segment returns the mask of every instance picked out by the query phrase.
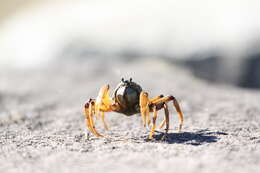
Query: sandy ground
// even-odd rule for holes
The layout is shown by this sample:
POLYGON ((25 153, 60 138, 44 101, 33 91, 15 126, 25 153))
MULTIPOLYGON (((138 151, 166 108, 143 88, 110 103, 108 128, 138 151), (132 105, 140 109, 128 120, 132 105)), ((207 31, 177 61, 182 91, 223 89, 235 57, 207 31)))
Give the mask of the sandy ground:
MULTIPOLYGON (((260 171, 260 92, 207 83, 194 78, 190 73, 174 65, 156 60, 126 61, 108 60, 104 59, 100 60, 91 59, 81 63, 61 63, 37 70, 12 70, 0 72, 0 173, 17 172, 33 173, 38 172, 103 172, 183 172, 228 172, 255 173, 260 171), (109 124, 110 131, 105 132, 100 124, 96 125, 100 133, 113 136, 113 139, 97 138, 88 132, 84 124, 83 105, 91 97, 96 97, 99 89, 103 85, 109 83, 113 89, 123 76, 127 78, 131 77, 153 96, 161 94, 172 94, 179 100, 185 116, 185 122, 182 133, 176 133, 177 121, 176 112, 170 106, 171 120, 171 128, 167 141, 159 141, 161 133, 157 131, 155 140, 147 141, 148 130, 143 128, 141 124, 141 119, 139 115, 128 117, 115 113, 107 113, 106 118, 109 124)), ((163 119, 163 113, 159 112, 159 119, 163 119)))

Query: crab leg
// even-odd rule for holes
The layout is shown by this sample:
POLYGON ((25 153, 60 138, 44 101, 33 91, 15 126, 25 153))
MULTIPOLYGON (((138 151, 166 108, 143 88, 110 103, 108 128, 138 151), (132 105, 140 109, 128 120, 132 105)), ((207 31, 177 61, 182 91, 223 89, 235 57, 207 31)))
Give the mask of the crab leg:
POLYGON ((160 124, 159 128, 162 129, 166 122, 165 118, 160 124))
POLYGON ((143 122, 143 126, 146 127, 146 121, 148 117, 148 125, 150 120, 149 116, 150 118, 149 111, 149 106, 148 106, 149 104, 148 93, 144 92, 141 92, 140 97, 140 109, 141 115, 143 122))
POLYGON ((178 102, 174 96, 166 96, 168 97, 164 97, 153 102, 154 104, 165 103, 170 102, 168 101, 173 101, 173 105, 175 108, 178 114, 178 118, 180 122, 179 124, 178 131, 180 132, 182 128, 183 122, 183 114, 181 110, 178 102))
POLYGON ((150 111, 148 110, 147 109, 146 114, 148 126, 150 126, 151 122, 150 111))
POLYGON ((168 108, 167 103, 164 103, 163 108, 164 108, 165 118, 165 119, 162 123, 166 122, 164 123, 166 123, 165 133, 161 139, 162 140, 164 140, 167 136, 169 128, 169 112, 168 108))
MULTIPOLYGON (((162 95, 158 96, 157 96, 149 100, 149 103, 152 103, 159 99, 160 99, 164 96, 162 95)), ((150 111, 147 111, 148 122, 148 126, 149 126, 151 122, 150 117, 150 111)), ((161 129, 161 126, 160 127, 161 129)))
POLYGON ((90 126, 91 122, 90 124, 89 111, 89 103, 86 103, 85 106, 84 110, 86 119, 85 121, 87 126, 90 131, 90 132, 94 133, 93 128, 90 126))
POLYGON ((177 112, 178 112, 178 116, 180 123, 179 124, 178 131, 180 132, 182 128, 183 124, 183 114, 180 108, 178 101, 174 98, 173 101, 173 103, 175 107, 177 112))
POLYGON ((167 104, 165 102, 164 107, 165 115, 165 119, 161 122, 159 127, 161 130, 166 123, 166 128, 167 130, 167 126, 166 122, 168 121, 168 130, 169 128, 169 112, 167 104))
POLYGON ((166 126, 165 132, 167 135, 169 128, 169 112, 168 107, 166 102, 164 105, 165 118, 166 126))
POLYGON ((85 106, 85 112, 86 120, 86 124, 88 128, 90 131, 91 132, 97 136, 94 128, 93 127, 93 121, 90 115, 89 116, 90 109, 89 108, 89 104, 88 102, 85 106))
POLYGON ((95 128, 93 119, 93 115, 95 104, 95 102, 94 101, 90 101, 89 110, 87 114, 90 128, 92 133, 99 137, 102 137, 102 135, 97 132, 95 128))
MULTIPOLYGON (((157 96, 151 99, 150 98, 150 103, 153 103, 160 99, 164 97, 163 95, 159 95, 161 96, 157 96)), ((166 121, 164 120, 163 120, 160 125, 159 128, 161 129, 164 125, 166 121)))
POLYGON ((104 112, 101 112, 101 116, 102 120, 105 130, 108 130, 108 128, 107 124, 105 120, 105 119, 104 115, 105 116, 104 112))
POLYGON ((157 96, 149 100, 151 103, 152 103, 157 100, 163 98, 163 95, 159 95, 161 96, 157 96))
POLYGON ((153 124, 152 128, 150 132, 149 139, 152 139, 153 137, 154 132, 156 127, 157 111, 156 106, 154 106, 153 109, 153 124))

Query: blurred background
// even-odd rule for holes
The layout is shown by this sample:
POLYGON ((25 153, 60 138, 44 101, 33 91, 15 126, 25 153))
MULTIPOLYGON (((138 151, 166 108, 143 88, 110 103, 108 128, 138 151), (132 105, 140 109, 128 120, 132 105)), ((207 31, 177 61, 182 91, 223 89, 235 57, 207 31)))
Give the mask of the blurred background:
POLYGON ((110 61, 138 61, 142 58, 155 58, 179 65, 190 70, 192 74, 207 81, 255 89, 260 88, 260 1, 256 0, 226 0, 210 1, 206 0, 188 1, 166 0, 162 1, 140 0, 0 0, 0 69, 31 69, 45 67, 53 63, 64 63, 73 61, 82 62, 93 58, 97 61, 101 61, 105 58, 110 61))

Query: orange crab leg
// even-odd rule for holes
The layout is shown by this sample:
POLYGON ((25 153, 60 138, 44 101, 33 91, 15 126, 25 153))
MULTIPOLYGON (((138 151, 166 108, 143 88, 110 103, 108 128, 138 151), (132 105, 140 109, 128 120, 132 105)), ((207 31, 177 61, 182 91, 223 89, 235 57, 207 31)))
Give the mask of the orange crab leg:
POLYGON ((157 96, 149 100, 151 103, 152 103, 157 100, 163 98, 163 95, 159 95, 161 96, 157 96))
POLYGON ((140 102, 139 100, 140 108, 141 115, 143 122, 143 126, 146 127, 146 122, 148 117, 148 125, 150 122, 149 105, 148 107, 149 104, 148 93, 144 92, 141 92, 140 97, 140 102))
POLYGON ((149 139, 152 139, 153 137, 153 136, 156 126, 157 113, 156 106, 154 106, 153 109, 153 124, 152 128, 150 132, 149 139))
POLYGON ((181 110, 178 102, 174 96, 166 96, 168 97, 164 97, 153 102, 154 104, 165 103, 170 102, 168 101, 173 101, 173 105, 175 108, 178 114, 178 118, 180 122, 179 124, 178 131, 180 132, 182 128, 183 122, 183 114, 181 110))
POLYGON ((89 116, 89 103, 86 103, 85 106, 85 108, 84 108, 86 120, 85 119, 86 123, 86 124, 90 132, 93 132, 91 133, 95 134, 93 128, 92 129, 91 124, 89 116))
POLYGON ((162 129, 165 124, 167 125, 166 126, 167 132, 169 128, 169 112, 168 107, 166 102, 164 105, 165 118, 160 124, 159 128, 162 129), (167 121, 168 123, 166 124, 166 123, 167 121), (167 127, 168 125, 168 129, 167 127))
POLYGON ((146 112, 147 122, 149 127, 151 123, 150 112, 148 109, 146 112))
POLYGON ((162 129, 166 122, 165 118, 160 124, 159 128, 162 129))
POLYGON ((165 132, 167 135, 169 128, 169 112, 167 104, 165 102, 164 107, 165 117, 166 127, 165 132))
POLYGON ((149 100, 148 95, 148 93, 146 92, 141 92, 140 97, 140 109, 141 115, 143 122, 144 128, 146 125, 146 121, 149 127, 151 122, 150 113, 149 105, 152 101, 153 102, 163 97, 162 95, 158 96, 155 97, 149 100))
POLYGON ((108 128, 107 124, 105 120, 105 119, 104 115, 105 116, 104 112, 101 112, 101 116, 102 120, 105 130, 108 130, 108 128))
POLYGON ((183 114, 180 108, 178 101, 174 98, 173 101, 173 103, 175 107, 178 114, 178 117, 180 121, 178 129, 179 133, 181 131, 183 124, 183 114))
MULTIPOLYGON (((159 99, 160 99, 164 96, 162 95, 158 96, 157 96, 149 100, 149 103, 152 103, 159 99)), ((148 121, 148 126, 149 126, 151 121, 150 118, 150 110, 149 110, 145 113, 147 113, 148 121)), ((161 126, 160 127, 161 129, 161 126)))
POLYGON ((95 103, 94 101, 91 101, 89 107, 89 111, 87 115, 88 115, 89 122, 90 128, 93 130, 91 132, 97 136, 98 137, 104 137, 102 135, 97 132, 94 125, 93 116, 94 109, 95 103))

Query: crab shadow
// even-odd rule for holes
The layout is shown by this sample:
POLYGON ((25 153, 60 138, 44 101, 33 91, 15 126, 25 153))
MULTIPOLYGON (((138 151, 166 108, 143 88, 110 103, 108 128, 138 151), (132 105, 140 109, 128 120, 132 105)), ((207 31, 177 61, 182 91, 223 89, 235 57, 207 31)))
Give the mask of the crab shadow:
POLYGON ((197 146, 202 145, 208 143, 212 143, 217 142, 220 136, 223 135, 228 135, 227 133, 221 132, 212 132, 208 130, 200 130, 196 132, 192 132, 174 133, 168 133, 166 137, 163 140, 164 133, 160 132, 158 132, 154 135, 154 139, 152 140, 147 140, 146 138, 146 141, 157 142, 165 142, 169 144, 184 144, 197 146))

